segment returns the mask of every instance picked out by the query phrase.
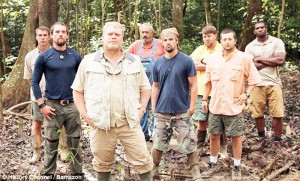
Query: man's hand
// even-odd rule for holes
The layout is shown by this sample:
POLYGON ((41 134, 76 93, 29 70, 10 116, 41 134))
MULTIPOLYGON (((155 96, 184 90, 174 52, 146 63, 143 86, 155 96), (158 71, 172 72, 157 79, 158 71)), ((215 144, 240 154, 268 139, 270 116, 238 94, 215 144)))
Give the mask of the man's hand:
POLYGON ((239 96, 238 97, 237 102, 235 102, 239 105, 242 105, 243 104, 247 101, 247 97, 245 93, 244 93, 239 96))
POLYGON ((55 113, 55 109, 47 105, 44 106, 44 107, 40 109, 40 110, 43 115, 47 120, 52 121, 51 116, 53 115, 57 115, 55 113))
POLYGON ((208 111, 208 105, 207 101, 202 101, 202 108, 203 112, 207 113, 208 111))
POLYGON ((195 108, 192 108, 190 107, 187 112, 188 115, 191 116, 193 115, 195 108))
POLYGON ((90 118, 87 113, 85 113, 81 115, 82 119, 87 123, 89 124, 87 125, 89 125, 93 128, 95 128, 95 126, 91 119, 90 118))
POLYGON ((139 119, 140 121, 143 117, 146 111, 146 109, 142 107, 140 109, 139 107, 138 117, 139 115, 139 119))

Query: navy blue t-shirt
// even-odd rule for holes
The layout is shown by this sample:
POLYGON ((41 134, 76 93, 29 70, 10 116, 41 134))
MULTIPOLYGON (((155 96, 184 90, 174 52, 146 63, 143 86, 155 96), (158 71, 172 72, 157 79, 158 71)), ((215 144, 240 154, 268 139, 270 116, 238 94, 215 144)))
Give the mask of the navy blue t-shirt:
POLYGON ((187 112, 190 106, 189 97, 189 93, 190 89, 189 84, 188 77, 194 76, 197 72, 193 60, 189 56, 179 51, 172 59, 168 59, 163 56, 160 57, 154 62, 152 75, 154 82, 158 82, 159 86, 159 92, 156 106, 155 107, 156 112, 163 113, 182 113, 187 112))
POLYGON ((45 95, 47 99, 54 100, 59 100, 66 99, 70 100, 73 99, 72 91, 71 86, 73 82, 79 65, 82 59, 78 52, 72 49, 68 48, 63 51, 59 51, 52 47, 38 55, 37 60, 36 60, 33 74, 32 79, 32 88, 35 98, 38 99, 42 97, 41 91, 39 87, 39 83, 41 79, 43 74, 45 75, 46 85, 45 95))

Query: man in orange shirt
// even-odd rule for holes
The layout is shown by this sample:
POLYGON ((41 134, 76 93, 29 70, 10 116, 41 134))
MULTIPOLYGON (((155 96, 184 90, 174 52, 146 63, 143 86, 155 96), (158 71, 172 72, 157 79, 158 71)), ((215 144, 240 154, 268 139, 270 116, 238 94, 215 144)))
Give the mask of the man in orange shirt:
MULTIPOLYGON (((143 65, 149 80, 152 86, 152 82, 151 73, 153 64, 156 59, 161 56, 165 53, 165 51, 162 45, 162 41, 153 37, 154 30, 152 25, 149 23, 144 23, 139 27, 140 37, 141 39, 136 41, 129 46, 128 51, 128 52, 139 56, 141 61, 143 65)), ((141 125, 145 136, 146 141, 149 141, 150 137, 148 129, 148 119, 150 106, 148 105, 145 111, 145 113, 141 121, 141 125)), ((152 134, 154 126, 154 119, 152 116, 152 119, 150 127, 150 134, 152 134)))
POLYGON ((208 169, 204 174, 211 174, 216 171, 217 165, 217 156, 220 144, 220 136, 225 133, 227 136, 232 138, 232 143, 234 162, 234 166, 232 172, 232 180, 241 180, 241 173, 240 166, 242 151, 243 120, 243 110, 245 107, 245 103, 255 85, 260 82, 260 76, 252 60, 244 53, 236 49, 235 44, 237 43, 235 31, 228 29, 221 31, 221 44, 223 48, 223 51, 212 56, 207 60, 206 73, 205 89, 202 101, 202 107, 204 112, 208 112, 208 107, 207 100, 210 93, 211 97, 209 108, 209 120, 208 131, 211 135, 210 144, 210 159, 208 169), (248 79, 248 86, 245 91, 245 83, 248 79))

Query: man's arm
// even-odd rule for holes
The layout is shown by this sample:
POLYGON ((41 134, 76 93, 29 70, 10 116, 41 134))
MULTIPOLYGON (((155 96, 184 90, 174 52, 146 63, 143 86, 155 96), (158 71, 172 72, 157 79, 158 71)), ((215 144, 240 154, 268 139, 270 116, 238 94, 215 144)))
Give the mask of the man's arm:
POLYGON ((188 77, 189 84, 191 92, 190 91, 191 96, 190 107, 188 110, 188 114, 191 116, 192 116, 195 110, 196 103, 198 94, 197 91, 198 93, 197 84, 197 79, 195 74, 194 76, 188 77))
POLYGON ((286 59, 286 53, 282 52, 278 52, 280 53, 275 53, 273 57, 268 58, 260 57, 255 57, 254 60, 256 68, 258 66, 256 65, 258 62, 258 65, 262 64, 268 66, 274 67, 275 66, 280 66, 284 64, 286 59))
POLYGON ((153 82, 151 94, 151 107, 153 114, 155 111, 155 109, 157 102, 159 90, 159 83, 157 82, 153 82))
MULTIPOLYGON (((201 59, 200 62, 197 62, 193 59, 195 66, 197 71, 205 71, 206 69, 206 65, 202 63, 201 64, 201 59)), ((202 60, 203 62, 203 59, 202 60)))
POLYGON ((78 92, 80 91, 73 90, 73 96, 74 102, 80 114, 84 120, 85 121, 90 125, 94 125, 92 124, 92 120, 89 117, 87 113, 86 106, 85 108, 84 93, 82 92, 78 92))
POLYGON ((145 91, 141 91, 140 94, 140 102, 141 106, 139 110, 139 115, 140 119, 141 119, 146 111, 147 105, 149 101, 151 92, 151 90, 147 90, 145 91))
POLYGON ((205 84, 204 93, 202 101, 202 109, 204 112, 208 112, 208 101, 207 103, 209 95, 211 91, 212 87, 211 81, 210 81, 205 84))

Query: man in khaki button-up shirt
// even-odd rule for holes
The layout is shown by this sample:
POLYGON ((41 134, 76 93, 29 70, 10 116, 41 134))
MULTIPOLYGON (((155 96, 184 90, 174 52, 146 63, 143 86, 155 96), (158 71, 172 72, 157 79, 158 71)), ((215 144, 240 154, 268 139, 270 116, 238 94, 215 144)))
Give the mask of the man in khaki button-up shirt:
POLYGON ((236 49, 235 45, 236 43, 236 36, 234 31, 229 29, 221 31, 221 43, 223 47, 223 51, 210 57, 207 62, 205 91, 203 96, 202 105, 203 111, 208 112, 207 100, 209 93, 211 96, 209 107, 209 122, 208 131, 211 135, 210 144, 210 151, 211 155, 208 169, 206 174, 211 174, 216 170, 217 156, 220 144, 220 135, 225 133, 227 136, 232 138, 232 143, 234 162, 234 166, 232 172, 232 180, 241 179, 241 173, 240 166, 242 151, 243 120, 243 116, 242 112, 245 107, 245 103, 252 89, 260 80, 259 74, 251 59, 244 53, 236 49), (248 79, 248 87, 245 92, 245 83, 248 79))
POLYGON ((151 171, 153 167, 152 157, 147 149, 146 143, 142 129, 139 123, 145 112, 150 96, 151 87, 139 57, 129 53, 124 53, 122 47, 124 32, 124 26, 117 22, 107 22, 103 28, 103 48, 91 54, 85 56, 78 69, 77 74, 72 86, 75 103, 82 117, 92 128, 90 134, 91 150, 94 156, 92 164, 96 172, 97 180, 109 180, 111 171, 113 170, 115 152, 117 140, 121 141, 127 159, 133 165, 133 169, 139 174, 141 180, 151 180, 151 171))

